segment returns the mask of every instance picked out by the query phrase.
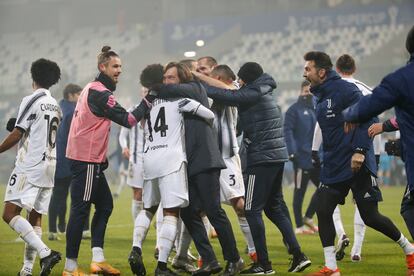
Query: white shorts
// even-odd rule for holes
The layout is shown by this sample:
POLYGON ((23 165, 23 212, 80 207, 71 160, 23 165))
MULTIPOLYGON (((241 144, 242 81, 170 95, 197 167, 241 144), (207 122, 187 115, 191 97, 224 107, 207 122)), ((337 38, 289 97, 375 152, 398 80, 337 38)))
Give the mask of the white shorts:
POLYGON ((229 158, 225 158, 224 161, 227 167, 226 169, 222 169, 220 176, 220 198, 222 203, 229 204, 231 199, 239 197, 245 197, 245 190, 242 172, 241 169, 241 162, 238 154, 229 158))
POLYGON ((127 185, 134 188, 143 188, 144 179, 143 176, 143 163, 138 161, 135 165, 133 162, 129 161, 128 170, 127 185))
POLYGON ((178 207, 180 208, 188 206, 189 202, 188 195, 187 167, 185 162, 183 162, 179 170, 177 171, 162 177, 150 180, 145 180, 143 188, 143 200, 144 208, 149 208, 160 204, 164 208, 174 208, 178 207))
POLYGON ((29 212, 33 209, 40 214, 47 214, 53 188, 49 187, 41 187, 35 186, 29 183, 25 174, 17 174, 13 171, 9 179, 6 190, 4 202, 10 202, 25 209, 29 212))

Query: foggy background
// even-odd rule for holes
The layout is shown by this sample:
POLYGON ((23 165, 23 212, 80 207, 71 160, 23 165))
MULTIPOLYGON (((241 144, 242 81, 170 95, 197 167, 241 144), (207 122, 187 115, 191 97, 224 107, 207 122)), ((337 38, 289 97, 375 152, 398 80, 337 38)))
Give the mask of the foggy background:
MULTIPOLYGON (((345 53, 352 55, 357 61, 356 78, 372 86, 376 86, 385 75, 407 62, 408 55, 405 49, 405 40, 408 30, 414 23, 414 0, 383 1, 379 0, 180 0, 124 0, 120 1, 98 0, 0 0, 0 139, 6 137, 5 125, 9 117, 15 116, 22 97, 31 93, 30 65, 35 60, 42 57, 56 61, 62 70, 61 81, 50 89, 57 100, 61 100, 63 87, 70 82, 83 86, 97 75, 97 56, 103 46, 108 45, 121 56, 123 71, 115 94, 119 102, 127 108, 137 103, 140 98, 139 73, 149 63, 163 63, 185 59, 185 52, 192 59, 207 55, 215 57, 219 64, 227 64, 237 73, 240 65, 248 61, 255 61, 261 64, 266 72, 272 75, 278 84, 274 98, 284 111, 296 100, 303 77, 303 54, 311 50, 319 50, 327 52, 335 63, 337 57, 345 53)), ((15 149, 0 155, 0 183, 5 184, 13 167, 15 149)), ((403 172, 392 172, 390 184, 405 184, 403 172)), ((110 153, 116 150, 118 127, 113 124, 110 153)), ((397 159, 388 159, 384 156, 384 162, 396 171, 400 170, 401 162, 397 159)), ((392 116, 392 111, 381 118, 385 119, 392 116)), ((112 164, 112 173, 116 170, 116 164, 112 164)))

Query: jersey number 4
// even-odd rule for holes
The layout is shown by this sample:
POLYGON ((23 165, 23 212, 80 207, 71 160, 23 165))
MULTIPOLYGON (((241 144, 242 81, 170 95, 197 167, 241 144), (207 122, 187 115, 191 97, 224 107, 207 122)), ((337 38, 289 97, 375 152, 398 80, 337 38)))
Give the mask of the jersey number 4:
MULTIPOLYGON (((166 133, 168 129, 168 125, 166 124, 165 111, 165 107, 161 107, 159 111, 155 120, 154 126, 154 130, 156 133, 159 132, 161 137, 166 137, 167 133, 166 133)), ((152 141, 153 141, 152 130, 150 124, 149 126, 149 133, 150 131, 149 140, 152 141)))

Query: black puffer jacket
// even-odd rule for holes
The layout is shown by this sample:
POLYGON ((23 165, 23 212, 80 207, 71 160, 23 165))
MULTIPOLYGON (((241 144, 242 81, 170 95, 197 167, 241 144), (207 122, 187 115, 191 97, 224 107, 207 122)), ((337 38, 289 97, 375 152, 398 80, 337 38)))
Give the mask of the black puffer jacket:
POLYGON ((238 90, 228 90, 207 86, 207 93, 209 97, 216 101, 226 105, 238 106, 240 119, 239 123, 244 135, 244 140, 247 146, 247 167, 265 163, 282 162, 286 162, 288 158, 283 132, 283 124, 281 111, 272 95, 273 90, 276 88, 276 83, 272 77, 265 73, 252 83, 245 86, 238 90))

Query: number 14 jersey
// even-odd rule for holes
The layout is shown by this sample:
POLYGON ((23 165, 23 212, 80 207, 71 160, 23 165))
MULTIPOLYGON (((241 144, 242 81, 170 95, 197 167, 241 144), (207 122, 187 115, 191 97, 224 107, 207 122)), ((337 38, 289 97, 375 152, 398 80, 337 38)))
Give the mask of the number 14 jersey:
POLYGON ((184 129, 184 119, 182 114, 179 110, 179 105, 180 99, 167 101, 162 99, 156 99, 152 104, 151 110, 145 124, 144 166, 144 180, 152 179, 161 177, 172 173, 180 169, 182 162, 187 162, 185 150, 184 129))
POLYGON ((53 187, 54 183, 54 176, 56 164, 56 138, 57 130, 61 117, 61 110, 55 99, 51 96, 49 91, 45 89, 38 89, 32 94, 24 98, 21 103, 15 127, 24 131, 23 137, 20 141, 18 147, 18 151, 15 164, 15 172, 26 176, 29 183, 35 186, 44 187, 53 187))

